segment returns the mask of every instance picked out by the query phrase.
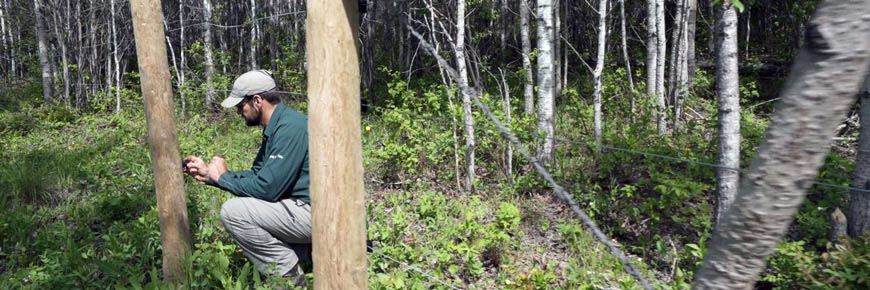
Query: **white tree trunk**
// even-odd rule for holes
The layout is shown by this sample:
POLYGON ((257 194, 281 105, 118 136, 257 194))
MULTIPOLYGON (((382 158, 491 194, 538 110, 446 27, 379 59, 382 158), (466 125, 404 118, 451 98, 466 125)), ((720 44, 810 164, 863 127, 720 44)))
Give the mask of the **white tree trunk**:
POLYGON ((203 30, 204 60, 204 72, 206 80, 207 91, 206 92, 205 99, 206 107, 210 109, 215 108, 215 95, 214 86, 212 82, 212 78, 214 73, 214 64, 212 50, 212 39, 211 22, 213 18, 212 15, 212 8, 210 0, 203 0, 203 16, 205 24, 203 25, 204 31, 203 30))
POLYGON ((686 28, 688 41, 687 44, 686 60, 687 70, 687 78, 686 80, 687 86, 691 87, 695 76, 695 68, 696 64, 695 55, 695 37, 698 5, 697 0, 687 0, 689 7, 687 8, 688 12, 687 29, 686 28))
POLYGON ((538 154, 538 158, 546 163, 554 157, 554 85, 555 71, 553 65, 552 47, 554 42, 553 37, 553 11, 552 0, 537 0, 537 15, 538 21, 537 32, 538 56, 537 54, 538 77, 538 129, 545 133, 545 139, 539 148, 538 154))
POLYGON ((772 253, 794 217, 828 152, 834 130, 855 101, 855 95, 870 66, 870 9, 866 0, 819 1, 817 10, 808 28, 807 39, 791 70, 792 74, 786 82, 771 120, 771 124, 746 176, 741 181, 737 198, 719 223, 710 242, 703 264, 695 276, 693 289, 752 289, 758 274, 764 270, 767 256, 772 253))
POLYGON ((112 37, 113 49, 114 73, 115 92, 116 102, 115 113, 121 113, 121 101, 120 94, 122 87, 120 80, 121 69, 119 64, 120 60, 119 53, 119 44, 117 40, 117 31, 115 18, 116 18, 115 0, 110 0, 111 25, 112 37))
POLYGON ((631 64, 628 52, 626 32, 626 24, 624 4, 625 0, 619 0, 620 5, 621 37, 623 55, 626 68, 626 72, 629 84, 630 110, 631 114, 631 118, 633 121, 636 108, 634 93, 634 87, 633 74, 631 64))
POLYGON ((36 21, 36 29, 38 52, 43 88, 43 98, 45 103, 52 103, 52 90, 53 86, 49 61, 49 54, 47 44, 45 38, 46 31, 44 25, 44 17, 41 11, 41 7, 40 0, 34 0, 34 10, 36 21))
POLYGON ((593 105, 594 135, 597 145, 602 145, 601 122, 601 88, 602 84, 601 80, 601 76, 604 67, 605 53, 605 45, 607 29, 606 30, 607 14, 607 0, 600 0, 598 9, 599 19, 598 36, 597 59, 596 65, 593 74, 594 84, 593 105))
POLYGON ((256 4, 255 0, 250 0, 250 8, 252 25, 250 33, 250 43, 249 47, 250 51, 249 58, 249 69, 253 70, 258 68, 256 60, 257 48, 257 38, 259 29, 258 22, 256 19, 256 4))
MULTIPOLYGON (((646 92, 649 98, 657 99, 656 94, 657 83, 658 51, 658 30, 656 17, 657 15, 657 4, 658 0, 647 0, 647 32, 646 55, 646 72, 647 76, 646 85, 646 92)), ((664 112, 656 108, 656 116, 664 112)), ((656 117, 657 121, 660 117, 656 117)))
POLYGON ((716 89, 718 100, 719 152, 718 163, 726 168, 717 168, 717 196, 714 219, 714 224, 721 220, 724 214, 733 202, 737 194, 737 188, 739 184, 739 172, 727 168, 739 168, 740 150, 740 139, 739 81, 737 35, 737 13, 733 4, 726 1, 716 7, 715 31, 717 44, 716 59, 717 64, 716 71, 716 89))
MULTIPOLYGON (((464 119, 464 123, 466 136, 466 181, 465 190, 469 193, 473 191, 473 184, 475 180, 475 145, 473 116, 471 108, 472 96, 473 92, 469 90, 462 90, 464 119)), ((465 52, 465 0, 459 0, 457 3, 457 33, 455 45, 455 54, 459 76, 460 87, 470 87, 469 83, 465 52)))
POLYGON ((525 77, 524 86, 525 113, 531 116, 534 112, 534 98, 533 87, 534 83, 533 72, 530 58, 531 50, 529 14, 531 9, 528 4, 528 0, 520 0, 520 30, 522 46, 522 55, 523 69, 525 77))
MULTIPOLYGON (((870 74, 868 74, 865 80, 865 84, 863 92, 861 92, 860 123, 861 121, 858 145, 858 151, 855 164, 852 187, 858 188, 866 190, 870 190, 870 74)), ((848 233, 850 237, 857 238, 870 231, 870 193, 862 191, 852 190, 850 194, 848 213, 848 233)))
MULTIPOLYGON (((510 88, 509 86, 503 70, 499 69, 500 71, 504 97, 504 107, 506 118, 505 124, 511 125, 511 114, 512 110, 510 102, 510 88)), ((513 185, 512 173, 513 174, 512 164, 513 160, 513 145, 509 141, 505 143, 506 149, 506 158, 505 162, 506 166, 506 177, 508 184, 513 185)))
POLYGON ((664 0, 657 0, 656 8, 657 46, 657 52, 658 56, 656 66, 656 93, 658 108, 658 133, 661 135, 665 135, 667 128, 666 97, 664 84, 665 82, 665 68, 667 52, 666 43, 666 29, 665 24, 666 20, 665 15, 665 5, 664 0))
POLYGON ((184 91, 185 81, 185 71, 186 67, 185 48, 185 40, 184 7, 184 1, 179 1, 179 47, 180 63, 177 69, 178 75, 178 92, 182 107, 181 112, 182 115, 186 114, 187 104, 184 91))
POLYGON ((65 33, 66 33, 70 30, 61 31, 60 24, 67 23, 61 19, 63 18, 59 15, 60 11, 53 11, 52 14, 54 22, 54 28, 56 40, 61 51, 61 65, 63 81, 63 97, 61 101, 69 104, 70 96, 70 76, 68 67, 67 50, 65 33))
POLYGON ((560 98, 562 89, 561 74, 561 64, 560 57, 561 53, 560 49, 562 41, 561 40, 561 27, 560 6, 562 1, 558 0, 553 0, 553 4, 554 26, 552 39, 553 47, 553 55, 552 53, 554 72, 554 88, 553 92, 554 96, 554 100, 560 98))

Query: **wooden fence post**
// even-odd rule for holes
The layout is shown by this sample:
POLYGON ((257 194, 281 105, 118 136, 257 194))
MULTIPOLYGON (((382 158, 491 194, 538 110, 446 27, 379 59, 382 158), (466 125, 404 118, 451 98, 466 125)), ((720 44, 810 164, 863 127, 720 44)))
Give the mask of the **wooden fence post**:
POLYGON ((308 69, 309 131, 309 144, 313 224, 313 251, 315 282, 315 289, 367 289, 365 208, 360 120, 360 81, 358 32, 360 18, 358 0, 321 0, 307 1, 306 48, 308 69))
POLYGON ((139 70, 141 74, 141 88, 144 99, 149 141, 157 196, 163 256, 163 267, 164 281, 177 284, 184 280, 183 267, 185 259, 190 251, 191 241, 184 190, 184 182, 181 169, 181 160, 176 130, 176 126, 166 49, 164 41, 163 18, 160 0, 130 0, 130 6, 133 22, 139 70))

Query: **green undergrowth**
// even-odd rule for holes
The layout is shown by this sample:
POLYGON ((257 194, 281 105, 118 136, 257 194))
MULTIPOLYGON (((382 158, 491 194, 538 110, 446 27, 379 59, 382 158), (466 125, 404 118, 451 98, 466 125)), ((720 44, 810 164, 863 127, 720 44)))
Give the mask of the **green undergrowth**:
MULTIPOLYGON (((465 193, 464 129, 459 91, 425 80, 415 80, 384 70, 390 77, 381 102, 364 115, 361 126, 367 190, 367 232, 374 249, 368 259, 369 286, 374 289, 638 289, 622 265, 552 193, 551 187, 515 148, 510 163, 506 157, 509 147, 488 118, 475 108, 476 174, 473 193, 465 193)), ((76 111, 63 106, 38 106, 26 101, 15 101, 0 116, 0 187, 5 191, 0 198, 0 289, 164 289, 158 220, 144 113, 133 109, 114 114, 76 111)), ((653 102, 642 96, 643 82, 635 89, 636 109, 632 112, 622 69, 613 69, 604 75, 603 144, 594 143, 588 83, 570 84, 557 102, 556 129, 556 158, 546 164, 555 178, 659 289, 686 289, 706 252, 715 192, 716 120, 715 100, 709 97, 711 80, 700 71, 691 95, 683 104, 687 112, 677 127, 660 136, 653 121, 653 102)), ((828 240, 830 212, 836 207, 846 209, 847 191, 817 184, 812 189, 758 285, 781 289, 835 285, 839 288, 866 289, 868 242, 858 239, 833 247, 828 240)), ((220 205, 232 196, 187 178, 185 185, 194 251, 187 262, 184 289, 271 289, 285 281, 259 276, 219 223, 220 205)), ((178 135, 182 155, 225 156, 231 170, 248 168, 260 140, 259 128, 246 128, 238 116, 230 114, 190 114, 179 118, 178 135)), ((534 117, 522 113, 523 99, 513 98, 510 123, 498 92, 484 91, 480 97, 532 153, 541 139, 534 117)), ((768 124, 763 117, 743 110, 741 166, 748 166, 768 124)), ((816 181, 848 186, 854 161, 835 151, 829 155, 816 181)), ((509 84, 518 83, 520 74, 508 75, 509 84)), ((305 103, 290 106, 305 109, 305 103)))

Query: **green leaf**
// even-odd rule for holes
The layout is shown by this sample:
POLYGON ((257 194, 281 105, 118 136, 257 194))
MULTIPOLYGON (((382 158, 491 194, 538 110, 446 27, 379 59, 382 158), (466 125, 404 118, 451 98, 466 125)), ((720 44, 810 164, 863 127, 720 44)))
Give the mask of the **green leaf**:
POLYGON ((738 12, 743 13, 743 12, 745 9, 745 7, 743 3, 739 0, 732 0, 732 2, 735 7, 738 11, 738 12))

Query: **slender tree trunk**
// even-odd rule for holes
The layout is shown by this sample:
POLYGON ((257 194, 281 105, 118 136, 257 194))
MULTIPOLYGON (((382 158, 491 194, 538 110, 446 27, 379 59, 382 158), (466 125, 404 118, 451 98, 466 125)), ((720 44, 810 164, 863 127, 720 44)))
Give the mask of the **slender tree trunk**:
POLYGON ((116 86, 115 91, 116 102, 115 113, 121 113, 121 102, 120 93, 123 87, 120 81, 120 76, 121 70, 119 62, 120 62, 119 53, 119 45, 117 38, 117 31, 115 18, 116 18, 115 0, 110 0, 111 18, 112 41, 113 45, 113 53, 115 80, 114 82, 116 86))
POLYGON ((719 105, 718 123, 719 129, 719 164, 724 167, 717 168, 717 196, 714 219, 714 224, 718 223, 735 199, 739 182, 739 172, 727 168, 740 168, 740 139, 739 77, 738 64, 737 27, 737 12, 732 2, 724 2, 717 5, 715 19, 715 29, 717 43, 716 60, 717 64, 716 71, 717 94, 719 105))
MULTIPOLYGON (((9 45, 7 39, 6 18, 4 13, 5 9, 5 1, 0 1, 0 38, 2 38, 2 43, 3 55, 2 63, 6 64, 8 59, 9 62, 13 57, 10 52, 11 50, 9 45)), ((11 80, 8 71, 12 69, 9 66, 6 70, 2 71, 3 74, 6 78, 7 82, 11 80)), ((4 68, 0 65, 0 69, 4 68)))
MULTIPOLYGON (((165 36, 166 45, 169 51, 169 57, 172 63, 172 67, 176 74, 176 85, 179 91, 181 91, 183 86, 181 72, 179 68, 172 43, 170 38, 167 33, 165 36)), ((181 114, 184 115, 186 110, 186 103, 183 95, 179 92, 181 104, 181 114)), ((163 23, 165 31, 170 31, 168 23, 164 18, 163 23)))
POLYGON ((52 75, 49 63, 49 54, 47 44, 45 38, 46 30, 45 32, 43 12, 41 12, 41 0, 34 0, 34 10, 36 21, 36 30, 38 51, 43 87, 43 101, 48 104, 52 103, 52 92, 53 84, 51 75, 52 75))
POLYGON ((524 87, 525 113, 528 115, 532 115, 534 111, 533 74, 530 58, 531 51, 530 30, 529 16, 530 8, 528 4, 530 0, 520 0, 520 31, 521 37, 523 70, 525 78, 524 87))
MULTIPOLYGON (((448 100, 449 107, 451 118, 451 124, 453 143, 455 181, 457 189, 462 187, 461 181, 460 166, 458 129, 454 98, 454 92, 450 89, 451 85, 450 79, 446 75, 443 67, 439 65, 439 74, 442 80, 448 100)), ((432 32, 436 31, 436 27, 440 21, 436 19, 438 14, 431 1, 425 1, 430 14, 429 21, 429 28, 432 32)), ((432 38, 431 39, 433 46, 434 44, 435 51, 440 51, 440 41, 438 41, 437 33, 431 33, 432 38)))
POLYGON ((187 106, 185 95, 185 72, 186 68, 185 47, 185 35, 184 12, 184 1, 179 1, 179 46, 180 64, 177 69, 178 77, 178 92, 181 103, 181 114, 182 116, 186 114, 187 106))
POLYGON ((184 264, 191 251, 191 239, 187 211, 187 204, 182 173, 179 169, 181 165, 175 118, 172 103, 172 96, 166 50, 163 44, 164 32, 159 25, 163 17, 160 2, 156 0, 131 0, 131 10, 139 70, 142 74, 142 89, 145 105, 145 114, 148 130, 148 139, 151 150, 161 234, 161 247, 163 254, 163 276, 165 281, 172 283, 179 288, 184 280, 184 264))
MULTIPOLYGON (((475 180, 475 145, 473 116, 471 108, 471 94, 475 93, 468 90, 462 90, 463 100, 464 123, 466 136, 466 183, 465 190, 469 193, 473 191, 473 184, 475 180)), ((465 0, 459 0, 457 3, 457 32, 455 50, 456 61, 460 77, 459 81, 461 87, 470 87, 469 82, 466 64, 465 45, 465 0)))
MULTIPOLYGON (((511 114, 512 110, 510 102, 510 88, 507 81, 503 70, 499 69, 501 76, 502 85, 504 89, 504 107, 506 118, 506 124, 511 125, 511 114)), ((508 184, 513 185, 513 180, 512 176, 513 172, 512 164, 513 160, 513 150, 512 145, 509 141, 505 144, 506 148, 506 177, 508 184)))
POLYGON ((601 123, 602 123, 601 116, 601 76, 604 67, 607 27, 606 29, 607 15, 607 0, 600 0, 598 10, 599 18, 598 37, 597 60, 593 74, 594 84, 593 105, 594 127, 594 134, 597 146, 602 144, 601 123))
MULTIPOLYGON (((86 39, 83 34, 83 25, 81 19, 84 18, 81 13, 82 1, 77 1, 76 8, 76 41, 78 49, 76 54, 77 72, 76 93, 75 108, 79 109, 83 109, 85 104, 85 90, 84 86, 85 78, 85 68, 84 64, 85 54, 84 43, 86 39)), ((93 75, 93 72, 89 73, 93 75)))
POLYGON ((697 24, 697 17, 698 5, 697 0, 688 0, 689 5, 688 9, 687 24, 687 34, 686 38, 688 39, 687 46, 686 60, 687 70, 687 77, 686 81, 688 86, 691 87, 696 74, 695 44, 695 36, 697 24))
POLYGON ((537 0, 537 15, 538 21, 537 32, 538 56, 537 54, 538 77, 538 129, 545 133, 545 139, 539 148, 538 157, 541 161, 547 162, 553 159, 554 155, 554 86, 555 71, 553 66, 552 47, 554 42, 553 37, 553 0, 537 0))
POLYGON ((709 244, 702 266, 695 275, 694 289, 752 289, 759 274, 765 269, 766 260, 788 228, 829 151, 834 130, 855 101, 855 96, 864 77, 870 68, 870 21, 866 20, 870 12, 870 7, 865 0, 820 1, 817 10, 808 26, 807 41, 796 59, 771 120, 771 124, 746 175, 741 181, 737 198, 720 221, 709 244))
POLYGON ((665 66, 667 53, 666 48, 666 29, 665 24, 666 20, 665 15, 665 5, 664 0, 657 0, 656 10, 657 42, 657 51, 658 55, 657 59, 656 76, 656 92, 658 107, 658 131, 659 135, 665 135, 667 128, 667 121, 666 98, 664 83, 665 83, 665 66))
POLYGON ((561 27, 560 6, 561 0, 553 0, 553 4, 554 26, 552 39, 553 47, 553 52, 554 82, 554 88, 553 92, 554 96, 554 101, 560 97, 562 89, 561 72, 560 49, 562 41, 561 38, 561 27))
MULTIPOLYGON (((646 86, 646 92, 649 97, 657 100, 656 92, 657 82, 658 43, 657 10, 657 6, 658 0, 648 0, 647 5, 647 29, 646 58, 646 71, 647 77, 646 86)), ((660 115, 665 112, 658 108, 656 110, 656 120, 660 119, 660 115)))
MULTIPOLYGON (((860 100, 861 104, 860 111, 860 121, 861 123, 858 144, 858 151, 855 164, 852 187, 866 190, 870 190, 870 74, 867 74, 864 85, 864 89, 861 93, 860 100)), ((850 237, 856 238, 870 232, 870 192, 852 190, 850 194, 848 213, 848 233, 850 237)))
POLYGON ((211 32, 212 11, 211 0, 202 0, 203 10, 203 16, 205 24, 203 26, 204 30, 203 33, 204 55, 204 71, 207 90, 206 91, 205 100, 206 108, 213 111, 216 107, 214 86, 212 80, 214 72, 214 62, 212 52, 212 30, 211 32))
POLYGON ((626 31, 626 24, 624 4, 625 0, 619 0, 620 8, 621 33, 622 49, 626 68, 626 72, 629 84, 629 88, 628 92, 630 100, 630 109, 632 122, 634 119, 634 115, 636 108, 634 93, 634 87, 633 74, 631 66, 631 59, 629 58, 627 42, 626 31))
POLYGON ((63 99, 60 101, 69 105, 70 97, 70 83, 69 81, 70 77, 68 67, 67 50, 65 33, 66 33, 70 30, 65 28, 65 31, 61 31, 60 26, 60 22, 66 23, 59 14, 60 14, 60 11, 53 11, 52 15, 54 19, 54 28, 56 40, 61 51, 61 67, 63 74, 63 99))
POLYGON ((252 25, 251 32, 249 48, 250 48, 249 63, 249 69, 253 70, 258 68, 256 59, 257 49, 257 40, 259 28, 258 22, 256 19, 256 4, 255 0, 250 0, 250 8, 252 25))

